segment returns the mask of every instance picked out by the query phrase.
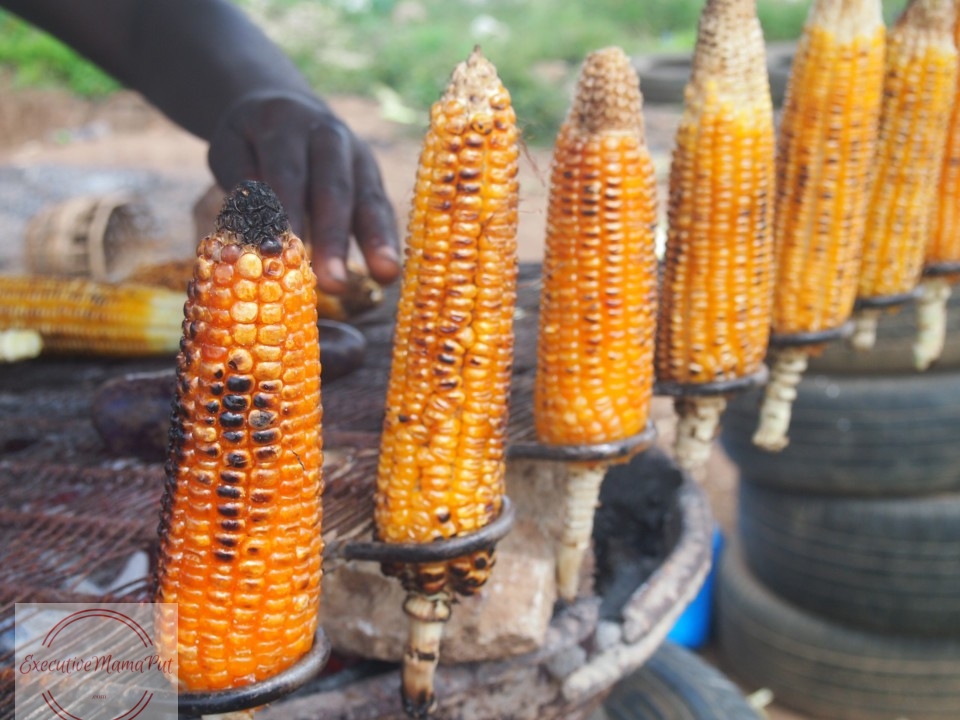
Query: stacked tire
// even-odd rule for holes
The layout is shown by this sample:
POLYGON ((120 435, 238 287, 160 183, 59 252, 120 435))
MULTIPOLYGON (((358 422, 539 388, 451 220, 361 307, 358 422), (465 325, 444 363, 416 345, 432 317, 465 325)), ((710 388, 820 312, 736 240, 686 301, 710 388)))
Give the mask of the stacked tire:
POLYGON ((733 400, 724 418, 722 445, 740 470, 739 529, 722 562, 718 586, 718 627, 720 647, 729 671, 749 686, 770 688, 778 702, 817 718, 843 720, 960 719, 960 297, 950 302, 948 344, 937 366, 921 374, 913 369, 911 347, 916 331, 912 309, 882 319, 877 347, 863 356, 837 344, 810 365, 794 404, 789 447, 773 455, 751 445, 758 420, 759 392, 733 400))

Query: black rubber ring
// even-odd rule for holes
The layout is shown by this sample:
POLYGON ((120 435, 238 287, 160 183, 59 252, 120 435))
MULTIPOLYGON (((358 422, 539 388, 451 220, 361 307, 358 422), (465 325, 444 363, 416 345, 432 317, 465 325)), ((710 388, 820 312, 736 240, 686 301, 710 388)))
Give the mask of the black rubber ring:
POLYGON ((960 261, 955 261, 951 262, 944 262, 932 264, 925 267, 923 271, 923 276, 935 277, 947 275, 960 274, 960 261))
POLYGON ((249 709, 271 702, 287 695, 298 689, 317 676, 327 664, 331 651, 331 643, 322 629, 318 627, 312 648, 297 663, 283 671, 265 680, 236 688, 206 693, 181 693, 178 698, 177 707, 180 720, 212 714, 219 714, 249 709))
POLYGON ((500 513, 497 518, 485 526, 467 535, 425 543, 387 543, 378 541, 350 542, 343 546, 340 557, 349 560, 360 560, 414 564, 436 562, 453 559, 492 547, 509 532, 515 522, 515 511, 510 499, 504 495, 500 513))
POLYGON ((820 331, 795 333, 791 334, 771 334, 769 342, 770 347, 792 347, 810 345, 816 345, 846 338, 852 334, 855 323, 847 322, 837 327, 820 331))
POLYGON ((692 383, 656 382, 654 389, 654 394, 662 396, 681 397, 714 396, 740 392, 766 383, 769 375, 769 369, 763 364, 760 369, 752 374, 724 381, 696 384, 692 383))
POLYGON ((858 298, 855 303, 854 310, 874 309, 881 309, 894 307, 908 303, 917 299, 922 290, 918 287, 908 292, 890 295, 864 298, 858 298))
POLYGON ((575 445, 553 445, 536 442, 523 442, 511 443, 507 450, 507 457, 513 459, 526 459, 573 462, 587 462, 611 460, 634 455, 649 448, 656 441, 657 433, 654 423, 648 422, 646 428, 641 432, 619 440, 603 443, 575 445))

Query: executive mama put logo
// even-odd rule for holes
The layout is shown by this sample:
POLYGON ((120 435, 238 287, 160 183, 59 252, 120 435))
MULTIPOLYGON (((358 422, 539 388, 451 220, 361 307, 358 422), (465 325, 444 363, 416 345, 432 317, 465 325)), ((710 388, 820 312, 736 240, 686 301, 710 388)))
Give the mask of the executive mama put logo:
POLYGON ((17 603, 15 621, 15 662, 16 720, 43 720, 54 718, 66 720, 165 720, 176 714, 176 658, 159 655, 154 640, 154 616, 159 612, 176 616, 176 605, 140 604, 89 604, 17 603))

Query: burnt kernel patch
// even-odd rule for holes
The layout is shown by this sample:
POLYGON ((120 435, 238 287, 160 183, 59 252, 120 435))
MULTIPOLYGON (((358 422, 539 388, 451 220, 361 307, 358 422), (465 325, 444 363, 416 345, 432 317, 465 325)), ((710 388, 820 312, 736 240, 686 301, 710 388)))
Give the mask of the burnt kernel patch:
POLYGON ((267 380, 260 383, 260 388, 263 392, 272 393, 276 393, 280 391, 281 387, 281 382, 278 380, 267 380))
POLYGON ((210 391, 212 395, 219 396, 224 392, 224 388, 223 384, 218 382, 219 383, 213 383, 210 387, 210 391))
POLYGON ((247 466, 249 459, 247 453, 234 452, 226 454, 226 461, 229 466, 237 468, 242 468, 247 466))
POLYGON ((254 454, 257 460, 262 461, 268 461, 276 459, 279 455, 278 448, 274 445, 270 445, 254 449, 254 454))
POLYGON ((220 522, 220 527, 224 530, 230 532, 235 532, 243 530, 243 525, 242 521, 236 520, 224 520, 220 522))
POLYGON ((215 400, 212 400, 206 404, 205 407, 206 410, 211 413, 215 413, 220 410, 220 406, 219 402, 215 400))
POLYGON ((264 444, 274 442, 279 439, 279 431, 275 428, 269 428, 271 429, 256 431, 252 433, 252 438, 254 442, 264 444))
POLYGON ((221 485, 216 488, 216 493, 219 497, 231 499, 240 499, 243 493, 240 488, 233 485, 221 485))
POLYGON ((239 543, 234 535, 219 534, 214 536, 216 542, 225 547, 232 548, 236 546, 239 543))
POLYGON ((260 547, 250 545, 246 550, 247 554, 252 555, 256 555, 259 553, 260 547))
POLYGON ((223 433, 223 438, 227 441, 233 443, 240 443, 244 438, 245 434, 241 431, 231 430, 223 433))
POLYGON ((257 504, 263 504, 271 501, 273 497, 273 493, 266 490, 255 490, 251 493, 250 500, 251 502, 257 504))
POLYGON ((203 449, 203 453, 212 458, 216 458, 220 455, 220 451, 219 447, 215 445, 211 445, 203 449))
POLYGON ((249 376, 243 375, 235 375, 228 378, 226 382, 227 389, 235 393, 247 393, 253 386, 253 380, 249 376))
POLYGON ((243 426, 245 418, 242 414, 227 412, 223 412, 219 417, 220 425, 225 428, 238 428, 243 426))
POLYGON ((276 255, 282 251, 282 246, 276 238, 289 231, 289 221, 281 203, 269 185, 260 181, 246 180, 237 185, 227 197, 216 221, 217 232, 230 232, 240 237, 246 242, 258 246, 261 252, 268 255, 276 255))
POLYGON ((219 476, 221 481, 232 484, 239 484, 245 479, 243 474, 230 471, 222 471, 219 476))
POLYGON ((452 518, 448 509, 443 509, 437 512, 436 517, 439 522, 444 523, 448 522, 452 518))
POLYGON ((217 506, 217 513, 223 517, 232 518, 240 517, 242 507, 239 503, 225 503, 217 506))
POLYGON ((450 565, 449 570, 450 574, 458 578, 463 578, 467 576, 471 571, 469 568, 458 565, 450 565))
POLYGON ((255 411, 250 414, 250 426, 256 429, 263 429, 269 427, 274 421, 276 417, 274 413, 259 411, 255 411))
POLYGON ((253 398, 253 407, 260 409, 268 407, 270 404, 271 399, 269 396, 261 394, 256 394, 253 398))
POLYGON ((218 368, 214 373, 214 378, 219 380, 223 378, 225 372, 223 368, 218 368))
POLYGON ((246 397, 239 395, 230 394, 225 396, 222 401, 224 408, 233 411, 241 411, 246 409, 248 405, 248 402, 246 397))
POLYGON ((488 563, 487 559, 483 556, 479 556, 474 559, 473 564, 476 569, 481 570, 485 569, 487 567, 488 563))
POLYGON ((218 560, 226 562, 230 562, 236 559, 236 556, 234 552, 227 550, 220 550, 218 549, 213 552, 214 557, 218 560))

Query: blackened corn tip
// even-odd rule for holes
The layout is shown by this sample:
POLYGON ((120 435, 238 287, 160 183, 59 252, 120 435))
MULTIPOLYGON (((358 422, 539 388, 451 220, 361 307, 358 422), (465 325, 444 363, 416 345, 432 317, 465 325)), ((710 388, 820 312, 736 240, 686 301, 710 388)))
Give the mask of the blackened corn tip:
POLYGON ((245 242, 257 246, 263 255, 279 255, 282 251, 282 243, 277 239, 290 230, 288 217, 275 193, 266 183, 250 180, 239 183, 227 197, 216 221, 216 229, 218 233, 227 232, 234 234, 245 242))

